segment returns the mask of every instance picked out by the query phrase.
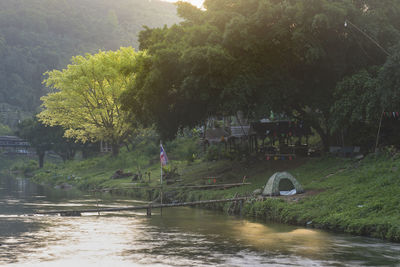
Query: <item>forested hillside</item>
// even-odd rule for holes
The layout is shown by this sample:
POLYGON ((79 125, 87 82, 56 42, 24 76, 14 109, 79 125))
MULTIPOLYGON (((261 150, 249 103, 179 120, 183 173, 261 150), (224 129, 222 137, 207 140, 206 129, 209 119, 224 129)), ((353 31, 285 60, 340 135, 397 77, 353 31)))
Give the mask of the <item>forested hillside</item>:
POLYGON ((18 121, 35 112, 40 104, 40 97, 46 93, 46 88, 42 85, 43 73, 49 70, 63 68, 69 61, 71 57, 78 54, 93 53, 102 50, 117 49, 121 46, 131 46, 138 48, 137 35, 144 25, 151 27, 159 27, 166 24, 170 25, 178 21, 175 5, 159 1, 141 0, 31 0, 15 0, 11 1, 0 0, 0 123, 13 127, 18 121))

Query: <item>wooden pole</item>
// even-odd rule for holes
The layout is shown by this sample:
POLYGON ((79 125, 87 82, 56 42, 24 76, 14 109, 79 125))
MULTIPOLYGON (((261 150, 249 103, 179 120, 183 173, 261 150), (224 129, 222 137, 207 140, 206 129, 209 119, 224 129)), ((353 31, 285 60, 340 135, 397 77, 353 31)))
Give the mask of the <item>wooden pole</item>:
POLYGON ((241 218, 243 215, 243 206, 244 200, 240 200, 240 214, 241 218))
MULTIPOLYGON (((247 185, 251 185, 251 183, 247 183, 239 182, 241 183, 224 184, 220 184, 200 185, 192 185, 172 186, 167 186, 166 189, 182 189, 184 188, 199 189, 228 188, 237 187, 247 185)), ((134 186, 130 187, 112 188, 107 188, 95 190, 91 190, 88 192, 105 192, 113 190, 128 189, 159 189, 162 187, 160 186, 134 186)), ((280 155, 287 156, 296 156, 293 154, 282 154, 280 155)), ((266 154, 274 156, 276 154, 266 154)))
POLYGON ((161 198, 160 203, 161 203, 160 210, 160 214, 162 217, 162 212, 163 198, 163 191, 161 187, 160 194, 160 200, 161 198))
MULTIPOLYGON (((161 157, 160 159, 160 173, 161 173, 160 177, 160 181, 161 187, 163 182, 162 174, 163 176, 162 164, 161 157)), ((160 142, 160 149, 161 151, 162 144, 161 139, 160 142)))
POLYGON ((99 202, 97 196, 96 195, 96 191, 95 193, 96 203, 98 211, 98 215, 100 215, 99 207, 99 203, 97 202, 99 202))
POLYGON ((147 209, 147 217, 151 217, 151 205, 149 205, 147 209))
POLYGON ((379 138, 380 134, 381 127, 384 113, 384 109, 381 114, 379 125, 376 139, 375 152, 376 153, 378 149, 379 138))

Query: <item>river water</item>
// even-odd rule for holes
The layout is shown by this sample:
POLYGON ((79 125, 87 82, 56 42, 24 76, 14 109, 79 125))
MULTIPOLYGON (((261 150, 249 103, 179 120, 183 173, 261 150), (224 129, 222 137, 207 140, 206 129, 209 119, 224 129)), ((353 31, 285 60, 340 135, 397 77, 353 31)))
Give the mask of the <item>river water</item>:
POLYGON ((140 266, 366 266, 400 266, 400 245, 375 239, 334 234, 322 231, 284 225, 265 223, 238 218, 211 211, 193 208, 176 208, 164 209, 162 215, 155 209, 152 217, 146 217, 145 212, 131 212, 98 214, 84 214, 80 217, 42 216, 25 216, 37 210, 70 209, 76 208, 128 206, 140 203, 127 199, 104 198, 99 201, 91 195, 82 197, 72 191, 54 191, 35 185, 24 179, 14 179, 2 177, 0 187, 0 265, 15 266, 140 266))

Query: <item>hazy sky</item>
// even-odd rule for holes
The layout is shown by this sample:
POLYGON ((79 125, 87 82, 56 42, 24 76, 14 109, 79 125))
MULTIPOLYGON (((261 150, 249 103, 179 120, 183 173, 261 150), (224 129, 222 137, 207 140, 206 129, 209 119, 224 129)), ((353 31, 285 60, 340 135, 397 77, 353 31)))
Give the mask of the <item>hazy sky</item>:
MULTIPOLYGON (((182 0, 188 2, 196 6, 201 7, 203 2, 205 1, 203 0, 182 0)), ((172 2, 176 2, 179 0, 161 0, 163 1, 172 2)))

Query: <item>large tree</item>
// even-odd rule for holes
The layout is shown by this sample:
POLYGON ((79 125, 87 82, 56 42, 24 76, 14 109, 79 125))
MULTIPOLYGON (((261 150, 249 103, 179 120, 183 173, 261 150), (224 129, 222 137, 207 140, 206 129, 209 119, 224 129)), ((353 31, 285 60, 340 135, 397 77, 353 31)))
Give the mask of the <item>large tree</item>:
POLYGON ((122 48, 118 51, 100 52, 94 55, 78 56, 72 58, 72 64, 62 71, 54 70, 47 73, 48 76, 44 83, 55 90, 42 98, 44 110, 38 116, 43 123, 53 126, 59 125, 65 129, 65 137, 74 139, 83 143, 88 142, 102 141, 109 142, 112 146, 114 156, 118 154, 120 145, 129 138, 134 129, 132 118, 125 112, 121 110, 120 97, 123 91, 134 81, 137 64, 146 56, 144 52, 136 53, 133 48, 122 48))
POLYGON ((203 11, 184 3, 178 4, 178 14, 185 20, 179 25, 161 29, 146 29, 140 35, 141 48, 148 49, 150 56, 145 63, 144 72, 138 73, 139 81, 130 88, 124 104, 136 114, 142 114, 146 119, 156 122, 158 128, 169 136, 180 128, 193 125, 210 115, 231 113, 240 110, 254 119, 264 116, 270 110, 305 119, 311 124, 321 137, 326 149, 329 145, 333 135, 332 118, 332 107, 335 101, 334 94, 337 83, 363 69, 384 64, 387 54, 367 37, 365 33, 387 49, 398 42, 400 26, 397 19, 400 13, 400 2, 393 0, 383 2, 374 0, 306 0, 302 1, 282 0, 206 0, 204 4, 207 10, 203 11), (152 103, 156 103, 156 109, 151 109, 152 103))

